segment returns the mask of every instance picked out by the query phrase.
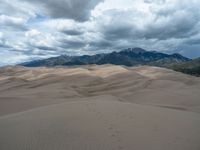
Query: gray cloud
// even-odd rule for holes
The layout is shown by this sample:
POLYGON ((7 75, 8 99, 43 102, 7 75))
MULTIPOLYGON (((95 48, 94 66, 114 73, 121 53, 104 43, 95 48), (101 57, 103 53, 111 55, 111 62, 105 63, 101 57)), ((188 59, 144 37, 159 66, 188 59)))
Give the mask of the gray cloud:
POLYGON ((143 33, 145 38, 149 39, 150 38, 156 38, 162 40, 172 38, 186 38, 196 34, 195 30, 194 30, 196 25, 199 21, 197 17, 196 19, 192 14, 180 13, 180 14, 178 13, 173 16, 164 18, 161 17, 156 19, 154 22, 148 25, 147 26, 144 33, 143 33))
MULTIPOLYGON (((150 11, 149 16, 142 12, 134 11, 130 9, 128 10, 119 10, 115 9, 104 12, 104 13, 97 22, 99 31, 103 34, 104 39, 113 43, 111 47, 113 49, 121 47, 125 47, 129 46, 132 47, 137 46, 149 49, 159 50, 171 52, 176 52, 177 49, 184 49, 184 52, 180 50, 181 53, 185 54, 187 49, 182 46, 183 45, 188 48, 188 51, 190 51, 190 46, 194 44, 198 44, 200 38, 192 38, 200 33, 200 15, 197 9, 198 5, 196 3, 200 4, 199 2, 193 1, 191 3, 184 1, 184 3, 180 5, 176 5, 176 3, 172 6, 168 4, 165 6, 158 6, 161 2, 157 5, 157 0, 155 10, 151 10, 155 7, 151 7, 150 11)), ((102 49, 104 44, 100 41, 102 44, 102 49)), ((100 44, 97 45, 101 48, 100 44)), ((151 3, 155 3, 152 0, 151 3)), ((163 0, 162 3, 166 3, 163 0)))
POLYGON ((143 0, 134 0, 134 5, 130 4, 130 7, 119 7, 127 0, 120 0, 116 1, 116 7, 113 3, 113 0, 38 0, 33 1, 29 0, 13 0, 12 3, 7 0, 0 0, 0 63, 4 64, 9 63, 9 59, 12 59, 12 63, 17 63, 25 60, 55 56, 62 54, 76 55, 81 54, 93 54, 103 52, 107 52, 124 49, 130 47, 140 47, 149 50, 155 50, 169 53, 178 52, 189 57, 196 57, 200 56, 200 10, 199 12, 200 1, 194 0, 143 0), (98 4, 103 1, 107 5, 98 4), (9 58, 2 58, 5 56, 9 58))
POLYGON ((68 35, 74 36, 77 35, 75 36, 79 35, 82 35, 84 33, 81 31, 70 29, 68 30, 67 28, 66 30, 62 30, 62 32, 68 35))
POLYGON ((12 2, 8 0, 0 0, 0 15, 3 15, 1 14, 8 16, 18 17, 26 19, 30 17, 34 17, 36 16, 36 12, 37 12, 36 8, 31 5, 27 3, 22 2, 19 0, 12 0, 12 2))
POLYGON ((72 49, 76 50, 78 48, 83 48, 85 46, 85 42, 84 41, 70 40, 62 39, 64 40, 60 41, 61 45, 60 43, 60 47, 67 49, 72 49))
POLYGON ((173 15, 167 16, 160 16, 160 14, 155 14, 156 16, 150 20, 152 21, 150 22, 145 22, 145 20, 141 26, 138 17, 143 17, 141 16, 138 15, 136 17, 134 12, 130 10, 128 11, 110 10, 106 15, 106 16, 110 16, 111 19, 109 21, 105 20, 101 21, 104 23, 99 22, 101 31, 107 39, 115 40, 120 39, 153 39, 164 40, 172 38, 178 39, 181 38, 187 38, 192 36, 198 33, 197 29, 196 31, 196 26, 200 23, 199 19, 200 15, 198 16, 194 13, 184 11, 178 11, 173 13, 173 15))
POLYGON ((104 0, 33 0, 35 1, 29 0, 23 0, 25 1, 36 4, 38 7, 42 7, 47 14, 54 18, 65 18, 72 19, 78 21, 84 21, 88 20, 91 14, 91 10, 95 8, 96 5, 103 1, 104 0))
POLYGON ((0 31, 0 49, 3 48, 3 49, 11 47, 7 44, 7 42, 5 38, 4 38, 2 33, 0 31))
POLYGON ((166 2, 166 0, 144 0, 145 3, 151 3, 162 4, 166 2))
POLYGON ((26 25, 26 20, 22 18, 17 17, 13 17, 4 15, 0 15, 0 26, 3 28, 18 30, 24 30, 24 31, 28 29, 26 25))

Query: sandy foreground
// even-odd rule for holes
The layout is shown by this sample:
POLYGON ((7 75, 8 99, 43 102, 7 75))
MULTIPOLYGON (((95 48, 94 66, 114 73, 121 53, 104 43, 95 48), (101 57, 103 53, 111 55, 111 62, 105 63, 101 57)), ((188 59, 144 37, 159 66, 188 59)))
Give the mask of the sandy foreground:
POLYGON ((97 65, 87 66, 46 68, 44 67, 39 68, 13 67, 4 67, 0 68, 0 150, 200 150, 200 78, 191 76, 161 68, 144 66, 140 67, 128 67, 109 65, 98 66, 97 65))

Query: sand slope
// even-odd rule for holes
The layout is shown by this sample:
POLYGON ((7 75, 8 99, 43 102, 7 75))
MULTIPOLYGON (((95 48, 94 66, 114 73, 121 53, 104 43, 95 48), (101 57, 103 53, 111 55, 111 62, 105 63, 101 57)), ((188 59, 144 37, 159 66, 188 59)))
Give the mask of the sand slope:
POLYGON ((53 68, 40 68, 8 67, 0 68, 0 150, 77 150, 135 150, 200 150, 200 79, 195 77, 190 76, 165 69, 145 66, 143 67, 128 67, 108 65, 98 66, 86 66, 65 68, 61 67, 53 68))

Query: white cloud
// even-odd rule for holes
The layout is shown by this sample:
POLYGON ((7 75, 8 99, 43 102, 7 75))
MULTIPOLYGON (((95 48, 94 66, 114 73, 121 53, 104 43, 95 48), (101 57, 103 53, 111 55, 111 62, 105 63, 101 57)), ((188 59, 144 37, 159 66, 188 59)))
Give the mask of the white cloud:
POLYGON ((0 23, 3 24, 7 24, 5 25, 10 24, 23 24, 27 21, 22 18, 12 17, 13 16, 0 15, 0 23))
POLYGON ((23 2, 20 0, 11 0, 13 1, 7 0, 0 0, 0 14, 3 14, 9 16, 20 17, 26 19, 31 17, 35 17, 36 15, 36 13, 40 13, 40 10, 37 10, 37 8, 29 4, 30 3, 23 2))
POLYGON ((12 28, 20 30, 26 30, 26 22, 28 21, 23 18, 10 16, 4 15, 0 15, 0 26, 4 27, 5 28, 12 28))
POLYGON ((25 35, 27 40, 27 44, 34 49, 47 50, 53 50, 56 45, 57 42, 56 39, 53 34, 49 33, 43 33, 35 29, 33 29, 31 30, 26 32, 25 35))
POLYGON ((25 31, 25 36, 28 38, 34 37, 40 35, 42 33, 40 32, 39 31, 35 29, 32 29, 30 30, 26 32, 25 31))
POLYGON ((0 39, 4 38, 3 37, 3 33, 1 31, 0 33, 0 39))
MULTIPOLYGON (((180 52, 188 56, 199 56, 198 50, 200 36, 200 10, 199 12, 200 1, 196 0, 116 0, 48 0, 38 0, 34 1, 26 0, 0 0, 0 49, 1 53, 0 58, 3 57, 4 52, 9 60, 9 53, 14 62, 20 62, 25 60, 24 58, 28 59, 48 57, 63 54, 77 55, 78 54, 92 54, 102 52, 107 52, 115 50, 120 50, 129 47, 141 47, 150 50, 156 50, 168 52, 180 52), (16 54, 15 59, 13 58, 16 54)), ((0 59, 0 63, 5 63, 6 59, 0 59)))

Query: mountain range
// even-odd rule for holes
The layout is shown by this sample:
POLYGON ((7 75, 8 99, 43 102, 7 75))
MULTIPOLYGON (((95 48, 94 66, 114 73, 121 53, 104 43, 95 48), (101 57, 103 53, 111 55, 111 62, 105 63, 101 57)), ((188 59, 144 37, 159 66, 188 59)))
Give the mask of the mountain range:
POLYGON ((109 53, 105 53, 93 55, 72 56, 64 55, 59 56, 46 59, 31 61, 32 62, 27 62, 20 64, 20 65, 28 67, 36 67, 45 66, 49 67, 58 66, 65 66, 84 65, 96 64, 99 65, 108 64, 119 65, 130 66, 147 65, 152 66, 163 67, 171 69, 189 74, 196 75, 200 75, 200 59, 194 60, 192 60, 177 53, 171 54, 167 54, 155 51, 147 51, 141 48, 130 48, 117 52, 116 51, 109 53))
POLYGON ((176 71, 182 72, 188 74, 190 74, 196 76, 200 76, 200 58, 199 58, 185 62, 177 63, 168 65, 167 67, 176 71))
POLYGON ((129 48, 119 52, 115 52, 99 54, 94 55, 90 56, 91 55, 75 56, 71 56, 63 55, 56 57, 28 62, 21 64, 24 66, 32 67, 45 66, 58 66, 63 65, 61 66, 80 65, 96 64, 100 65, 105 64, 124 65, 126 66, 145 65, 149 65, 162 66, 167 64, 165 63, 170 63, 185 62, 191 60, 185 57, 184 57, 179 54, 174 54, 170 55, 154 51, 147 51, 143 49, 139 48, 129 48))

